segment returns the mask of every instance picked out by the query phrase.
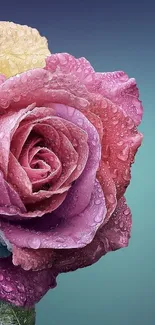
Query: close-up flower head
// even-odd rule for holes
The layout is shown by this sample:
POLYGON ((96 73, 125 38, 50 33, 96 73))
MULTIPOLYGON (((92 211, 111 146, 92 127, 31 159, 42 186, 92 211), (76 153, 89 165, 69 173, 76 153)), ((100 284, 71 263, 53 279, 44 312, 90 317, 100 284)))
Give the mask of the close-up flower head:
POLYGON ((34 306, 45 294, 48 290, 56 287, 56 278, 60 273, 72 271, 91 265, 96 262, 107 253, 128 246, 131 233, 131 211, 127 204, 125 197, 126 190, 131 180, 131 167, 138 149, 141 145, 143 137, 138 128, 142 118, 143 112, 142 104, 139 98, 139 92, 135 79, 129 76, 124 71, 106 72, 95 72, 90 62, 84 57, 76 58, 68 53, 50 53, 46 38, 42 37, 36 29, 9 22, 0 22, 1 45, 0 50, 0 207, 0 242, 7 247, 8 255, 0 259, 0 299, 17 306, 28 307, 34 306))

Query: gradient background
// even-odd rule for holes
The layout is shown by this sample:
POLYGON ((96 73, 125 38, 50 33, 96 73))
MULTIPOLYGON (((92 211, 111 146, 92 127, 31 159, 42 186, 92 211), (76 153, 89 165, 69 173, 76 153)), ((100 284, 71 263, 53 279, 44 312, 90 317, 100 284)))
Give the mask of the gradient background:
POLYGON ((134 0, 128 1, 95 1, 91 4, 90 0, 69 1, 65 0, 51 1, 44 0, 40 6, 38 2, 8 1, 3 2, 0 9, 0 20, 8 20, 35 27, 48 38, 50 49, 54 52, 69 52, 77 57, 84 56, 89 60, 97 71, 105 71, 124 70, 131 77, 135 77, 140 89, 140 95, 145 111, 143 120, 140 129, 144 134, 143 145, 138 153, 135 164, 132 169, 132 181, 126 195, 128 203, 133 212, 133 221, 132 236, 129 247, 107 255, 96 264, 91 267, 58 277, 58 285, 56 289, 48 293, 37 306, 37 320, 36 325, 95 325, 103 324, 108 325, 155 325, 155 256, 154 252, 155 242, 155 234, 154 189, 153 184, 155 180, 154 170, 155 148, 154 114, 155 106, 155 87, 154 83, 155 65, 155 42, 154 38, 155 28, 155 2, 147 0, 139 1, 134 0))

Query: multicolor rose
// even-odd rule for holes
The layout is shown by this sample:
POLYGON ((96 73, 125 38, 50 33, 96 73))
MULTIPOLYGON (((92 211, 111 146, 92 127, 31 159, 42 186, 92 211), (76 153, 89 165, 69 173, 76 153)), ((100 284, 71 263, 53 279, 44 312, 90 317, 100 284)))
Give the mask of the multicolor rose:
POLYGON ((5 60, 0 81, 0 214, 0 226, 1 240, 7 245, 11 252, 11 256, 0 260, 0 297, 16 305, 29 306, 38 302, 48 289, 55 287, 57 275, 62 272, 72 271, 92 264, 108 252, 127 246, 129 241, 131 228, 131 212, 126 203, 124 195, 131 178, 131 167, 136 153, 142 142, 142 135, 137 128, 141 121, 143 111, 135 79, 129 77, 123 72, 101 73, 95 72, 90 63, 84 58, 77 59, 68 53, 49 54, 46 41, 32 29, 10 23, 10 34, 14 32, 20 44, 8 58, 4 49, 4 56, 5 60), (30 49, 25 40, 20 43, 23 33, 28 35, 28 42, 35 43, 29 35, 37 35, 38 41, 28 53, 23 51, 30 49), (18 62, 19 52, 25 65, 22 69, 21 58, 18 62), (16 67, 11 73, 12 61, 16 67))

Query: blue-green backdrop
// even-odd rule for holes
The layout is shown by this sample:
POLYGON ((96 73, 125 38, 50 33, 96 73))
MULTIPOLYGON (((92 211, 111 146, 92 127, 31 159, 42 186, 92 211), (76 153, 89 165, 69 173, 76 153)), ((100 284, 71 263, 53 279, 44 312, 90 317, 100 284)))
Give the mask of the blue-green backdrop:
POLYGON ((77 57, 84 56, 89 60, 97 71, 105 71, 124 70, 131 77, 135 77, 140 89, 140 97, 143 102, 144 110, 144 116, 140 129, 144 134, 143 144, 137 155, 135 164, 132 169, 132 180, 126 195, 128 203, 132 211, 133 217, 132 237, 128 248, 109 254, 101 259, 95 266, 59 276, 57 288, 47 294, 37 306, 37 325, 98 325, 102 324, 109 325, 155 325, 155 257, 154 253, 155 241, 154 181, 155 137, 155 85, 154 81, 155 73, 155 43, 154 39, 155 21, 155 3, 149 0, 111 1, 69 0, 38 1, 6 1, 1 5, 0 20, 8 20, 35 27, 48 38, 50 49, 54 52, 69 52, 77 57))

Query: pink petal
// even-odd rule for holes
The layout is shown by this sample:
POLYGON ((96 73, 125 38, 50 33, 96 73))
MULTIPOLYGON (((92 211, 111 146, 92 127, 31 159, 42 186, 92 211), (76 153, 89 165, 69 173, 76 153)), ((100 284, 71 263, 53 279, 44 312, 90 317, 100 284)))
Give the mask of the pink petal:
POLYGON ((69 105, 79 109, 88 107, 89 103, 88 99, 90 96, 85 86, 81 85, 77 77, 71 74, 67 76, 55 75, 54 77, 51 72, 43 69, 33 69, 20 74, 20 75, 7 79, 0 87, 0 114, 4 113, 6 109, 12 110, 18 110, 29 105, 29 104, 36 103, 36 106, 42 106, 50 102, 61 103, 69 105))
MULTIPOLYGON (((33 128, 33 125, 28 125, 20 126, 20 124, 18 128, 15 132, 12 138, 11 145, 10 149, 13 154, 17 159, 18 160, 24 145, 28 138, 33 128)), ((40 140, 38 137, 36 141, 33 145, 34 145, 40 140)))
POLYGON ((76 182, 72 186, 66 199, 59 209, 56 212, 57 216, 62 215, 67 218, 71 217, 76 214, 78 214, 84 210, 88 204, 90 200, 91 195, 96 177, 96 173, 99 165, 100 157, 100 151, 101 149, 99 136, 95 128, 83 114, 74 108, 59 104, 54 104, 52 105, 55 110, 57 115, 66 120, 71 122, 76 125, 80 126, 80 128, 87 132, 88 138, 89 154, 87 163, 85 168, 83 172, 76 182))
POLYGON ((30 307, 37 303, 46 293, 50 289, 55 288, 56 284, 56 278, 57 274, 50 269, 46 269, 41 271, 26 271, 19 267, 13 265, 10 257, 6 258, 0 258, 0 299, 11 303, 17 306, 30 307))
POLYGON ((103 125, 104 130, 104 134, 102 142, 102 159, 107 165, 109 169, 117 188, 117 198, 119 199, 124 193, 130 181, 130 169, 134 159, 136 153, 141 144, 143 138, 142 134, 138 132, 133 122, 131 123, 130 118, 125 116, 123 111, 119 110, 118 106, 112 103, 108 100, 103 99, 99 97, 98 100, 99 100, 92 109, 93 113, 97 114, 101 118, 103 125))
POLYGON ((116 187, 111 175, 109 169, 106 164, 102 161, 100 161, 100 165, 98 170, 97 173, 97 178, 99 181, 103 191, 105 198, 106 203, 107 211, 106 217, 104 221, 104 224, 108 221, 111 216, 112 213, 114 212, 117 205, 116 192, 116 187))
POLYGON ((54 250, 50 249, 36 249, 38 250, 26 248, 22 248, 15 246, 13 246, 12 253, 12 260, 14 265, 16 266, 20 265, 26 271, 31 269, 36 271, 41 270, 52 267, 54 255, 54 250))
POLYGON ((0 121, 0 153, 1 151, 0 158, 0 168, 3 172, 6 177, 7 173, 8 163, 9 157, 10 145, 11 139, 21 120, 25 117, 27 112, 33 107, 31 106, 30 106, 25 109, 22 109, 18 112, 8 111, 5 115, 1 116, 0 121))
POLYGON ((119 201, 116 209, 107 224, 102 227, 97 233, 95 237, 92 242, 83 248, 66 250, 65 249, 55 250, 55 259, 54 268, 59 272, 66 272, 73 271, 77 269, 89 266, 95 263, 103 256, 107 253, 128 246, 129 241, 130 237, 131 227, 132 222, 131 219, 131 210, 127 207, 125 199, 122 197, 119 201))
POLYGON ((26 149, 24 154, 22 150, 22 155, 19 161, 26 172, 32 184, 33 190, 34 191, 40 190, 44 184, 49 183, 49 187, 50 189, 50 184, 54 182, 60 177, 62 170, 61 162, 58 158, 52 151, 47 148, 39 147, 35 147, 29 152, 26 149), (25 161, 25 154, 29 153, 29 166, 27 168, 27 161, 25 161), (35 167, 37 164, 38 168, 36 169, 35 167))
MULTIPOLYGON (((69 139, 72 144, 78 155, 77 166, 70 176, 67 180, 67 184, 72 182, 78 178, 82 173, 86 165, 88 159, 89 149, 87 142, 88 138, 88 136, 86 132, 78 126, 70 122, 69 121, 59 117, 54 117, 45 123, 50 123, 57 131, 59 133, 60 131, 69 139)), ((55 149, 56 149, 57 155, 59 155, 62 150, 62 146, 61 145, 61 149, 57 149, 57 145, 55 149)))
MULTIPOLYGON (((48 147, 52 146, 51 147, 51 150, 56 154, 61 162, 62 166, 62 173, 56 182, 52 185, 52 190, 56 190, 66 182, 69 178, 73 171, 76 169, 78 160, 78 155, 72 144, 66 136, 62 133, 60 131, 58 132, 60 144, 60 149, 57 145, 57 142, 55 142, 53 137, 51 135, 50 137, 51 131, 51 129, 53 133, 53 127, 50 125, 42 124, 35 127, 35 129, 43 136, 48 139, 48 147)), ((66 184, 68 187, 68 182, 66 184)))
POLYGON ((133 78, 129 78, 127 74, 122 71, 115 71, 117 72, 100 73, 96 73, 96 84, 93 86, 97 88, 98 93, 109 99, 114 103, 118 105, 123 110, 124 114, 132 119, 137 126, 139 125, 142 119, 143 111, 142 103, 139 99, 139 91, 137 87, 136 80, 133 78))
POLYGON ((71 55, 67 53, 60 53, 58 54, 54 54, 50 56, 46 59, 46 69, 50 71, 54 74, 59 73, 66 75, 70 74, 75 75, 91 94, 92 93, 100 94, 104 97, 110 99, 114 103, 118 104, 120 107, 128 117, 132 118, 136 125, 140 124, 142 118, 143 110, 142 105, 139 99, 139 92, 134 78, 129 79, 129 77, 122 71, 111 72, 105 73, 96 73, 89 62, 85 58, 81 58, 77 59, 71 55))
POLYGON ((47 209, 47 212, 51 212, 59 206, 60 202, 62 203, 62 201, 65 197, 69 188, 70 187, 65 187, 55 191, 47 191, 41 190, 37 192, 32 193, 32 185, 25 171, 13 155, 13 154, 10 153, 9 165, 8 178, 9 181, 14 187, 19 194, 26 206, 28 212, 31 212, 25 214, 19 212, 19 215, 28 217, 30 216, 34 217, 35 216, 40 216, 46 213, 47 209), (35 207, 34 203, 38 202, 39 200, 39 203, 35 207), (45 202, 45 209, 43 213, 43 208, 45 202), (36 213, 32 213, 35 211, 32 209, 36 209, 36 213), (13 169, 14 173, 11 173, 13 169), (50 201, 47 199, 50 198, 50 201), (60 193, 60 197, 59 199, 59 195, 60 193), (33 206, 30 205, 33 204, 33 206), (57 202, 56 200, 57 197, 57 202))
POLYGON ((56 214, 47 215, 41 218, 37 218, 34 223, 32 220, 30 222, 26 221, 22 223, 14 225, 14 224, 1 221, 1 229, 4 233, 5 237, 13 244, 19 247, 26 247, 35 249, 42 248, 76 248, 83 247, 90 243, 94 237, 97 230, 103 223, 106 213, 106 209, 105 202, 102 190, 97 180, 96 181, 89 205, 87 207, 83 212, 67 220, 60 215, 59 218, 54 215, 56 214))
POLYGON ((26 173, 20 164, 12 153, 10 152, 9 158, 8 173, 8 180, 13 186, 20 196, 22 198, 27 197, 28 195, 30 196, 32 192, 32 185, 26 173))
POLYGON ((18 211, 24 212, 26 211, 25 207, 16 191, 12 188, 10 184, 7 183, 4 179, 2 172, 0 172, 0 215, 4 215, 2 216, 6 218, 10 215, 15 215, 13 214, 20 212, 18 211))

